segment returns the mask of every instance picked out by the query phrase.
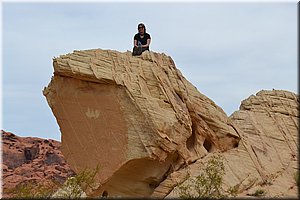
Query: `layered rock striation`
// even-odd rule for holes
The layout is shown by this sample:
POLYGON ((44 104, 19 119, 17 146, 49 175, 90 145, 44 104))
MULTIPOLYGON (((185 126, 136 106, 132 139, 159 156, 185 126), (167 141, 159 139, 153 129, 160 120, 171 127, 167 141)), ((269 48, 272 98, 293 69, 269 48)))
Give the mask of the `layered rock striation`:
MULTIPOLYGON (((296 181, 297 171, 299 172, 298 161, 299 137, 298 133, 299 129, 299 96, 291 92, 280 90, 273 90, 271 91, 263 90, 254 95, 252 95, 241 103, 240 110, 233 113, 230 118, 235 125, 241 139, 238 147, 222 153, 224 159, 225 169, 224 184, 227 189, 232 188, 236 188, 236 195, 243 197, 251 195, 255 196, 257 191, 263 191, 265 197, 276 197, 295 198, 299 195, 296 181)), ((167 192, 166 188, 173 188, 177 182, 183 182, 188 173, 191 177, 196 177, 200 172, 203 165, 210 156, 200 160, 184 169, 180 170, 175 174, 164 181, 156 190, 154 194, 158 197, 164 197, 167 192)), ((174 189, 167 197, 175 197, 178 195, 174 189)))
MULTIPOLYGON (((249 194, 258 189, 263 188, 266 192, 266 196, 273 197, 297 197, 298 190, 296 180, 296 172, 299 176, 298 156, 299 144, 299 96, 291 92, 282 90, 273 90, 270 91, 266 90, 259 91, 256 95, 252 95, 241 103, 240 110, 233 113, 230 117, 239 129, 240 135, 242 139, 240 143, 241 147, 234 150, 229 151, 225 154, 229 161, 230 167, 232 174, 236 181, 233 181, 232 177, 228 177, 228 181, 238 183, 238 180, 243 183, 248 179, 255 183, 250 189, 240 194, 249 194), (247 170, 238 170, 238 166, 245 168, 247 170), (247 161, 250 165, 241 165, 247 161)), ((244 184, 244 189, 247 189, 246 184, 244 184)))
POLYGON ((240 110, 227 117, 223 110, 185 79, 175 65, 174 61, 168 55, 145 51, 141 56, 133 57, 129 51, 122 53, 110 50, 93 49, 73 52, 53 59, 54 73, 50 83, 43 91, 60 127, 62 142, 62 151, 67 161, 76 173, 85 169, 100 166, 100 171, 96 178, 98 185, 86 195, 94 197, 104 196, 115 197, 179 197, 175 187, 186 180, 187 176, 196 177, 210 157, 219 153, 224 159, 225 165, 224 188, 235 188, 236 195, 244 197, 263 189, 269 197, 297 197, 295 177, 298 167, 299 96, 291 92, 281 90, 261 91, 241 102, 240 110))
POLYGON ((157 193, 161 196, 165 196, 172 190, 173 186, 159 193, 158 189, 162 183, 181 169, 214 152, 224 152, 239 146, 240 138, 239 128, 226 115, 223 110, 211 100, 201 93, 189 82, 182 75, 175 65, 174 61, 168 55, 151 52, 145 52, 140 56, 133 57, 129 51, 122 53, 110 50, 96 49, 92 50, 76 51, 53 59, 54 74, 48 86, 43 91, 60 127, 62 142, 62 152, 74 171, 78 172, 84 169, 100 166, 100 172, 97 177, 98 185, 88 196, 100 196, 104 194, 110 196, 135 197, 148 197, 157 193))

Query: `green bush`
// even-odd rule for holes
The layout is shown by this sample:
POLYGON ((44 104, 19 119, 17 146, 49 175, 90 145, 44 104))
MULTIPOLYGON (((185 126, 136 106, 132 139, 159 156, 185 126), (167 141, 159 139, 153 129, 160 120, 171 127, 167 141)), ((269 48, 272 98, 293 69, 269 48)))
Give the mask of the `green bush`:
POLYGON ((181 199, 182 198, 189 198, 187 199, 194 198, 221 198, 225 197, 225 193, 222 189, 223 175, 224 177, 225 172, 225 168, 221 156, 213 156, 207 163, 202 173, 195 178, 194 179, 190 179, 189 182, 186 182, 178 186, 178 190, 177 191, 181 199))
POLYGON ((73 177, 68 178, 63 185, 55 182, 54 181, 50 181, 46 184, 39 183, 35 181, 29 181, 25 183, 20 184, 14 188, 4 192, 8 194, 13 198, 19 198, 23 199, 25 198, 29 199, 36 198, 69 198, 67 199, 74 198, 79 198, 83 196, 89 190, 95 188, 95 177, 99 170, 99 165, 93 170, 85 169, 73 177))
POLYGON ((294 179, 296 183, 297 186, 300 187, 300 183, 299 178, 300 174, 299 176, 299 171, 297 170, 294 174, 294 179))
POLYGON ((238 184, 234 186, 229 188, 227 191, 227 193, 231 196, 236 197, 237 196, 240 189, 240 184, 238 184))
POLYGON ((26 181, 28 182, 24 182, 18 185, 14 188, 4 192, 8 194, 13 198, 18 198, 16 199, 22 198, 20 199, 29 198, 50 198, 54 192, 58 189, 60 185, 59 184, 54 182, 55 181, 48 181, 48 183, 41 183, 34 181, 26 181))
POLYGON ((81 172, 76 175, 76 176, 68 178, 65 182, 61 189, 56 192, 53 196, 56 198, 65 198, 69 199, 74 198, 86 197, 86 193, 94 188, 96 183, 95 182, 95 177, 99 171, 99 167, 97 164, 97 167, 93 170, 85 169, 81 172))
POLYGON ((265 195, 266 191, 262 189, 258 189, 253 193, 248 195, 251 196, 261 196, 265 195))

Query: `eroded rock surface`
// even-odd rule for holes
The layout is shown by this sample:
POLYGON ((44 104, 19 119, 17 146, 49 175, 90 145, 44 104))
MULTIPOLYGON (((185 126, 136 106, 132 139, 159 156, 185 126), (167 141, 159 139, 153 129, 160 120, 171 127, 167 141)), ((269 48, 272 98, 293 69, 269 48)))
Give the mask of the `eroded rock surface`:
MULTIPOLYGON (((110 196, 137 197, 147 197, 156 194, 162 183, 182 168, 213 152, 225 152, 239 145, 240 138, 237 127, 226 115, 224 111, 187 81, 176 67, 173 60, 168 55, 151 52, 145 52, 140 56, 133 57, 130 52, 121 53, 116 51, 96 49, 92 50, 77 51, 54 59, 54 75, 48 87, 44 89, 44 93, 60 127, 62 138, 62 151, 68 162, 77 173, 86 168, 94 168, 100 164, 100 172, 97 178, 99 186, 88 195, 93 196, 100 196, 104 194, 110 196)), ((165 196, 174 188, 170 186, 167 190, 163 190, 160 195, 165 196)))
POLYGON ((75 175, 74 171, 70 169, 69 165, 66 162, 60 150, 61 147, 60 142, 51 139, 47 139, 28 137, 19 137, 14 134, 9 132, 1 131, 2 143, 2 161, 3 159, 2 168, 2 181, 3 197, 6 198, 12 197, 11 191, 19 185, 21 184, 25 184, 30 181, 37 182, 40 184, 49 184, 49 181, 59 184, 63 184, 67 177, 75 175))
MULTIPOLYGON (((278 197, 297 198, 298 194, 298 190, 295 177, 297 171, 299 171, 298 162, 298 152, 299 146, 298 142, 299 120, 299 96, 291 92, 280 90, 275 90, 269 91, 263 90, 254 95, 252 95, 241 103, 240 110, 233 113, 230 117, 234 124, 241 139, 238 147, 227 151, 221 154, 225 160, 225 171, 224 182, 225 188, 236 187, 238 196, 243 197, 255 194, 256 191, 260 190, 265 192, 264 196, 269 197, 278 197)), ((188 166, 187 168, 180 170, 175 174, 164 181, 155 191, 154 196, 161 197, 165 194, 168 188, 173 188, 176 182, 182 182, 188 173, 193 177, 197 176, 204 163, 211 156, 207 156, 206 158, 188 166)), ((176 190, 173 190, 168 197, 178 197, 176 190)))
MULTIPOLYGON (((281 197, 297 197, 297 187, 295 181, 295 173, 300 170, 298 166, 299 134, 299 95, 283 90, 275 90, 269 91, 263 90, 254 95, 252 95, 241 103, 240 110, 234 113, 230 117, 239 128, 240 135, 242 139, 240 144, 243 144, 244 148, 248 153, 248 155, 252 161, 252 165, 255 169, 251 174, 244 171, 244 176, 249 176, 253 178, 257 178, 256 187, 251 188, 262 188, 266 190, 266 196, 281 197)), ((228 156, 230 161, 232 171, 236 170, 238 165, 247 159, 240 155, 243 153, 237 153, 233 150, 228 152, 228 156), (239 162, 233 158, 234 153, 241 158, 239 162)), ((241 175, 232 175, 238 179, 242 177, 241 175)), ((246 191, 247 195, 253 191, 246 191)))

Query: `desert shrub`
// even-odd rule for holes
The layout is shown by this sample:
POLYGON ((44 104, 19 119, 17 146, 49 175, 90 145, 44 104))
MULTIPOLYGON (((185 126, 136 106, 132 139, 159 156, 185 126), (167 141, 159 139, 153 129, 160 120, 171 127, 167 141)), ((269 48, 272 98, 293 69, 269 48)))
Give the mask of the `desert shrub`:
POLYGON ((235 197, 237 196, 240 189, 240 184, 238 184, 234 186, 229 188, 226 192, 228 193, 228 195, 235 197))
POLYGON ((16 187, 4 192, 8 194, 13 198, 29 199, 38 198, 44 199, 47 198, 69 198, 67 199, 74 198, 78 198, 83 197, 86 192, 90 189, 93 189, 95 185, 95 177, 99 170, 99 165, 93 170, 85 169, 81 172, 74 176, 67 179, 63 185, 55 182, 54 181, 50 181, 46 184, 39 183, 35 181, 31 181, 24 183, 20 184, 16 187))
POLYGON ((300 176, 298 169, 294 174, 294 179, 298 187, 300 186, 299 176, 300 176))
POLYGON ((249 194, 249 196, 262 196, 266 194, 266 191, 262 189, 258 189, 253 193, 249 194))
POLYGON ((220 198, 225 197, 225 191, 222 190, 222 187, 223 177, 225 173, 225 168, 221 156, 213 156, 207 163, 205 167, 201 173, 197 177, 186 182, 178 186, 178 190, 177 191, 181 199, 182 198, 189 198, 187 199, 194 198, 220 198))
POLYGON ((63 185, 62 188, 57 191, 53 196, 53 197, 57 198, 65 198, 69 199, 74 198, 86 197, 86 192, 93 189, 96 186, 95 177, 99 171, 99 165, 97 165, 97 166, 94 170, 86 169, 76 175, 76 176, 68 178, 63 185))
POLYGON ((58 189, 60 185, 57 183, 53 181, 49 181, 46 183, 40 183, 36 181, 27 181, 16 186, 16 187, 4 192, 10 195, 12 198, 21 199, 28 198, 26 199, 35 198, 50 198, 53 193, 58 189))

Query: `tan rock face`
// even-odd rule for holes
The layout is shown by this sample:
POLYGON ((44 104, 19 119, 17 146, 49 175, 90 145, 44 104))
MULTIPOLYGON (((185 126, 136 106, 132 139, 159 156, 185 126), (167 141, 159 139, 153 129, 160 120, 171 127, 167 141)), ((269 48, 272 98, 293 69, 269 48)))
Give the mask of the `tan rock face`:
POLYGON ((67 177, 75 175, 74 171, 70 169, 69 165, 66 162, 60 150, 60 142, 54 140, 29 137, 19 137, 9 132, 1 131, 2 143, 2 157, 3 161, 2 165, 3 175, 2 179, 3 183, 3 197, 6 198, 13 197, 10 193, 12 189, 16 188, 19 184, 23 184, 29 181, 35 181, 42 185, 45 184, 49 184, 49 181, 53 181, 56 183, 63 184, 67 177))
MULTIPOLYGON (((252 95, 241 103, 240 110, 232 114, 229 118, 232 120, 241 139, 238 147, 227 151, 221 154, 225 160, 225 165, 224 188, 238 186, 238 196, 242 197, 253 194, 258 190, 266 191, 265 196, 270 197, 284 197, 295 198, 298 196, 295 178, 296 171, 299 170, 298 163, 298 152, 299 146, 298 142, 299 120, 299 96, 291 92, 280 90, 266 91, 262 90, 255 95, 252 95)), ((179 170, 176 175, 178 182, 182 182, 184 177, 188 173, 195 177, 199 174, 199 171, 209 156, 204 159, 200 160, 183 170, 179 170)), ((154 194, 160 197, 165 193, 165 188, 170 188, 174 187, 174 176, 166 179, 156 190, 154 194)), ((178 197, 175 189, 168 197, 178 197)))
MULTIPOLYGON (((109 196, 139 197, 151 196, 163 181, 181 168, 203 157, 209 153, 219 151, 223 152, 238 146, 240 138, 237 128, 226 115, 222 109, 200 92, 184 78, 169 56, 152 52, 145 52, 140 56, 132 57, 130 52, 122 53, 115 51, 95 49, 97 50, 74 51, 73 53, 61 56, 53 60, 54 68, 54 75, 48 87, 44 89, 44 93, 60 127, 62 138, 62 151, 68 162, 77 173, 86 168, 94 168, 100 164, 100 172, 97 179, 101 185, 88 195, 99 196, 107 192, 109 196)), ((160 194, 165 196, 173 188, 169 188, 160 194)))
POLYGON ((227 157, 229 161, 231 170, 233 171, 246 160, 253 162, 248 167, 247 173, 244 171, 238 175, 233 175, 237 180, 242 181, 243 177, 251 175, 254 180, 256 177, 256 187, 261 187, 267 191, 267 196, 278 196, 297 197, 297 189, 294 176, 298 169, 298 153, 299 145, 298 141, 299 121, 299 96, 291 92, 280 90, 265 91, 263 90, 256 94, 256 96, 252 95, 241 103, 240 110, 234 113, 230 117, 239 128, 241 139, 240 147, 236 150, 242 152, 228 151, 227 157), (233 159, 237 155, 241 160, 233 159), (241 153, 246 150, 247 154, 241 153))

